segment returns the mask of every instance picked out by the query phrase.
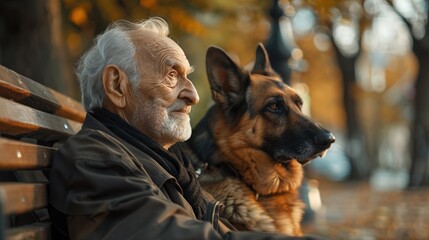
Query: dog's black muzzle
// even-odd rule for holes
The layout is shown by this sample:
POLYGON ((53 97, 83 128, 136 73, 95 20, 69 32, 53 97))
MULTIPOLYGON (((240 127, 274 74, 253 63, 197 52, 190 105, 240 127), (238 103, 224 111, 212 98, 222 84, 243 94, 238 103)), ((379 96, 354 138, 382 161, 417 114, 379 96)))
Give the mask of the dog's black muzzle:
POLYGON ((278 139, 271 139, 265 143, 266 151, 271 153, 273 157, 276 161, 286 163, 291 160, 297 160, 300 164, 305 164, 318 157, 324 157, 327 151, 336 140, 333 134, 322 127, 318 124, 313 124, 305 128, 295 129, 290 129, 284 133, 282 138, 278 139))
POLYGON ((332 133, 328 132, 326 132, 315 136, 314 141, 315 144, 320 148, 325 150, 329 148, 331 145, 331 144, 335 142, 335 137, 332 133))

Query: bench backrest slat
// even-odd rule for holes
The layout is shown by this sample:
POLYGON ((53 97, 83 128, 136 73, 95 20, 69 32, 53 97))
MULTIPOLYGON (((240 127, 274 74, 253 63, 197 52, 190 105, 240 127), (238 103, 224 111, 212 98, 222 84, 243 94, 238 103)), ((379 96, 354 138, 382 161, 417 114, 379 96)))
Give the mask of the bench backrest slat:
POLYGON ((51 228, 51 224, 49 223, 37 223, 20 227, 19 227, 9 230, 6 235, 8 240, 12 240, 33 239, 51 239, 50 234, 51 228))
POLYGON ((23 104, 45 112, 54 114, 77 121, 82 122, 85 117, 85 112, 81 104, 71 98, 64 95, 54 90, 44 86, 5 67, 0 65, 0 96, 23 104))
POLYGON ((76 133, 81 128, 81 124, 72 120, 68 120, 61 117, 49 114, 29 107, 18 103, 12 102, 6 99, 0 97, 0 132, 6 134, 14 136, 32 136, 37 139, 49 141, 58 141, 76 133))
POLYGON ((18 214, 27 212, 31 210, 38 209, 42 208, 47 206, 47 188, 45 184, 19 183, 0 183, 0 189, 4 191, 4 196, 5 200, 8 204, 4 208, 4 214, 18 214))
POLYGON ((2 138, 0 136, 0 151, 1 155, 0 162, 0 169, 5 170, 29 169, 40 168, 47 168, 51 166, 51 157, 54 153, 55 149, 51 147, 42 146, 34 144, 25 143, 18 141, 2 138))
POLYGON ((79 131, 86 114, 81 104, 67 96, 55 91, 0 65, 0 219, 0 239, 41 239, 45 240, 51 238, 51 223, 47 212, 48 200, 47 184, 53 156, 58 146, 62 144, 69 137, 79 131))

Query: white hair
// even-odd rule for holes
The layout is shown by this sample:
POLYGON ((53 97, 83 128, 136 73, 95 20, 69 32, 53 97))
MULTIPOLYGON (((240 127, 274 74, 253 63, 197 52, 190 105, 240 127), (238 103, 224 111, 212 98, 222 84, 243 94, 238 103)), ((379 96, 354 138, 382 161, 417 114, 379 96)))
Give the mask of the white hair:
POLYGON ((102 72, 107 65, 115 65, 126 73, 131 82, 132 86, 136 86, 139 83, 140 75, 136 58, 136 48, 133 43, 131 37, 132 32, 144 30, 149 30, 157 33, 163 36, 168 36, 169 32, 169 27, 165 20, 158 17, 154 17, 140 22, 132 22, 121 20, 113 23, 107 28, 105 32, 97 36, 94 41, 94 45, 80 58, 77 65, 76 72, 80 85, 82 96, 82 103, 86 111, 101 107, 105 99, 105 94, 102 81, 102 72))

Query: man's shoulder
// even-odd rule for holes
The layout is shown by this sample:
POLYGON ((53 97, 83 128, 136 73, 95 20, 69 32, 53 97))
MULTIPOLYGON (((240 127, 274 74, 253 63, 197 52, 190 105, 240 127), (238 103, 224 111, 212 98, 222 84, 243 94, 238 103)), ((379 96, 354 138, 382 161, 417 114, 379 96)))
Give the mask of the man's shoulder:
POLYGON ((147 158, 146 153, 139 153, 137 154, 129 149, 130 148, 114 136, 100 130, 90 129, 83 129, 73 136, 72 136, 62 145, 54 156, 54 161, 53 168, 63 168, 67 165, 68 171, 74 172, 72 169, 88 169, 99 172, 104 170, 114 169, 124 175, 136 175, 140 176, 147 175, 144 167, 138 159, 147 158))
POLYGON ((140 149, 139 150, 113 134, 101 130, 91 129, 83 129, 75 135, 69 138, 67 142, 61 147, 57 156, 68 162, 73 165, 97 167, 108 167, 119 166, 126 168, 128 173, 148 175, 155 183, 159 188, 168 179, 174 178, 164 169, 148 154, 140 149))
POLYGON ((116 148, 124 144, 121 144, 119 139, 112 135, 104 131, 96 129, 92 129, 84 128, 86 129, 81 129, 78 133, 68 138, 66 142, 65 141, 59 149, 70 148, 74 148, 78 149, 82 148, 84 149, 89 148, 88 150, 98 146, 104 148, 116 148))
POLYGON ((135 167, 141 168, 145 162, 152 162, 152 158, 145 152, 132 146, 109 131, 104 131, 99 129, 83 128, 75 135, 70 137, 59 149, 59 154, 62 158, 66 157, 73 161, 96 162, 98 161, 106 163, 111 162, 118 162, 122 164, 127 164, 128 163, 135 167))

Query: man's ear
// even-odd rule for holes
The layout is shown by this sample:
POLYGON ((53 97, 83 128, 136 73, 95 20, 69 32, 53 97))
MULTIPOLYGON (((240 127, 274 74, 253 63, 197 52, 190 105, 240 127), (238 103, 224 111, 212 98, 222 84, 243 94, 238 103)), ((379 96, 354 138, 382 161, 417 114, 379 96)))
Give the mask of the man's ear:
POLYGON ((118 108, 125 108, 130 91, 129 86, 129 81, 127 75, 120 69, 115 65, 107 65, 104 69, 102 74, 102 78, 104 90, 108 101, 112 104, 118 108))

